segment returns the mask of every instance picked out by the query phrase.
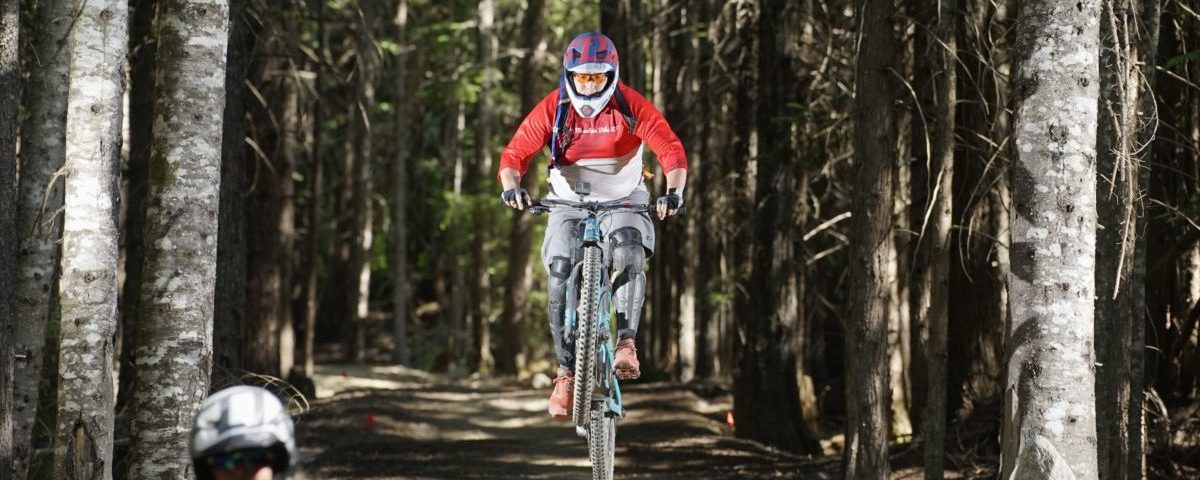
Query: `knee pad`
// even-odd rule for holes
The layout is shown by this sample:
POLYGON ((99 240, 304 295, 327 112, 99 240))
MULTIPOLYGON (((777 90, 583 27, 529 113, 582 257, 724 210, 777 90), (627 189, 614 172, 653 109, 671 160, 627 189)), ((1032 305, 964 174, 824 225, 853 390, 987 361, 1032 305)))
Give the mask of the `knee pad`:
POLYGON ((640 231, 632 227, 624 227, 614 232, 610 237, 613 265, 618 277, 613 285, 614 289, 627 282, 634 276, 641 273, 644 265, 645 252, 640 231))
POLYGON ((557 256, 552 258, 549 266, 548 277, 548 292, 549 296, 548 301, 556 303, 561 303, 565 301, 566 285, 572 269, 572 264, 570 259, 565 257, 557 256))

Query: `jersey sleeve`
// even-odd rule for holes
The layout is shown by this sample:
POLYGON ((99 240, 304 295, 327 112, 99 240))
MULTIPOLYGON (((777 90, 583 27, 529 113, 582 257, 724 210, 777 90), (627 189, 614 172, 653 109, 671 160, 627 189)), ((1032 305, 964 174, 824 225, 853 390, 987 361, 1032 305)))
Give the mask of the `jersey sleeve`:
POLYGON ((508 168, 516 169, 524 176, 530 161, 547 143, 553 127, 553 120, 555 105, 559 91, 555 89, 540 101, 535 106, 526 116, 501 154, 497 175, 499 179, 499 171, 508 168))
POLYGON ((680 168, 687 169, 687 163, 686 154, 682 143, 659 110, 649 101, 637 91, 620 83, 621 92, 629 106, 631 112, 637 120, 634 133, 638 137, 650 147, 656 155, 664 173, 680 168))

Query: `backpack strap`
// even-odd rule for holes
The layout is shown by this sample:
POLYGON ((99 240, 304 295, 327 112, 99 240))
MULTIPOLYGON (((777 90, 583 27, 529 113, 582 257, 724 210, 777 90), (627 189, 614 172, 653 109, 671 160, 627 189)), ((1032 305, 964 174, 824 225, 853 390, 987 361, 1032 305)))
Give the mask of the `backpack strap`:
POLYGON ((621 94, 620 84, 618 84, 613 96, 620 110, 626 121, 630 135, 634 135, 637 120, 623 95, 621 94))
MULTIPOLYGON (((566 92, 566 73, 560 75, 558 102, 555 110, 553 126, 550 139, 550 156, 547 167, 548 171, 559 167, 559 160, 569 145, 571 140, 570 132, 566 132, 565 125, 570 113, 570 99, 566 92)), ((630 135, 634 135, 637 120, 622 93, 619 84, 613 93, 613 98, 616 102, 618 107, 626 122, 630 135)))
POLYGON ((570 100, 565 89, 568 87, 565 85, 566 77, 565 73, 560 76, 558 101, 555 110, 552 132, 550 138, 550 155, 547 166, 548 172, 552 169, 558 168, 560 159, 569 144, 570 138, 569 134, 564 138, 566 120, 569 116, 570 100))

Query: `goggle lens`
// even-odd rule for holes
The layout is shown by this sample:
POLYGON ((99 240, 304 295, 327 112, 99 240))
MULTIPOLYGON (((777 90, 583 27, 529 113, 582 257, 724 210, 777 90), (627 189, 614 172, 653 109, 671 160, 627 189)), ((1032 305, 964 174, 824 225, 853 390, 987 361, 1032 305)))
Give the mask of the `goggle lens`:
POLYGON ((266 449, 257 448, 255 449, 249 449, 237 450, 214 455, 209 457, 208 462, 211 467, 216 470, 234 470, 242 466, 249 470, 254 470, 264 466, 270 465, 274 460, 274 456, 271 451, 266 449))
POLYGON ((591 82, 594 83, 603 83, 606 79, 606 74, 602 73, 574 73, 573 78, 577 81, 583 83, 591 82))

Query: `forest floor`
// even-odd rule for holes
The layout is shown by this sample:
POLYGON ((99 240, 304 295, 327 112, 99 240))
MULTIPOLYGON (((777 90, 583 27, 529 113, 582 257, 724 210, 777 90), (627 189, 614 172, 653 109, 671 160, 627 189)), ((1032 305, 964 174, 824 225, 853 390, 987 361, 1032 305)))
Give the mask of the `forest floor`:
MULTIPOLYGON (((395 366, 356 366, 320 365, 315 380, 318 397, 297 420, 297 433, 301 454, 301 471, 297 479, 476 479, 509 478, 548 479, 591 478, 584 440, 576 435, 570 423, 551 420, 545 412, 549 388, 513 378, 452 380, 441 376, 395 366)), ((735 437, 725 421, 733 400, 726 390, 709 386, 632 382, 624 388, 629 415, 618 423, 616 469, 617 478, 678 479, 840 478, 841 457, 826 440, 827 455, 816 457, 798 456, 735 437)), ((892 450, 893 479, 923 478, 918 464, 920 449, 902 445, 892 450)), ((992 478, 995 472, 985 469, 965 477, 957 472, 948 472, 947 478, 992 478)))

